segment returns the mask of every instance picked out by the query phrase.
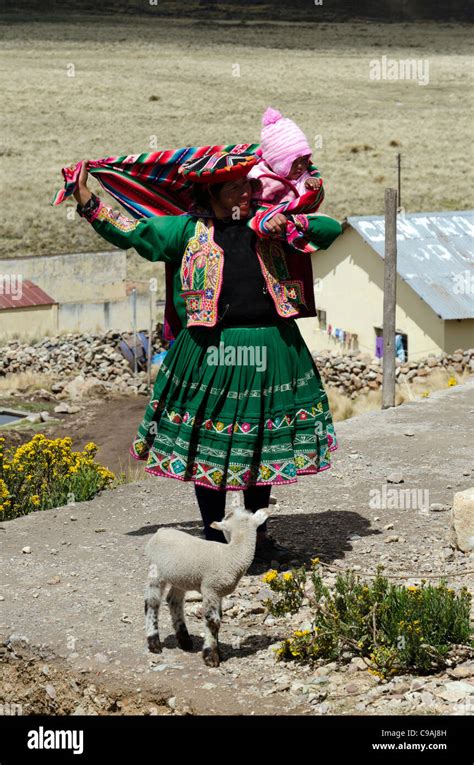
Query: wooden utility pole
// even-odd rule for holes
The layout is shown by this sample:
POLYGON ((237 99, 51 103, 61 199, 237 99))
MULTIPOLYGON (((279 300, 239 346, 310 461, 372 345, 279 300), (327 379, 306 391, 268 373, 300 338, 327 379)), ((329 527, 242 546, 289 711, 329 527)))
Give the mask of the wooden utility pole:
POLYGON ((153 323, 153 293, 150 287, 149 294, 149 333, 148 337, 147 360, 147 383, 150 394, 151 392, 151 369, 152 347, 153 323))
POLYGON ((132 302, 132 328, 134 340, 134 374, 137 375, 137 348, 138 344, 137 329, 137 291, 134 287, 131 292, 132 302))
POLYGON ((385 240, 384 263, 384 288, 383 311, 383 374, 382 397, 382 409, 395 406, 395 345, 397 254, 396 228, 397 220, 397 193, 396 189, 386 188, 385 193, 385 240))
POLYGON ((402 208, 401 207, 401 154, 397 152, 397 168, 398 190, 398 209, 402 208))

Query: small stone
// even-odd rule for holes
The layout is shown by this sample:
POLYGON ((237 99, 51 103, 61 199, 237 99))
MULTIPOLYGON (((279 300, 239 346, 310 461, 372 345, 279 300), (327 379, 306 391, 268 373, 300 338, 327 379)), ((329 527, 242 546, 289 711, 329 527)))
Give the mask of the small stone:
POLYGON ((413 431, 411 430, 406 430, 405 432, 404 430, 404 435, 410 437, 414 436, 415 435, 413 431))
POLYGON ((446 683, 444 689, 438 690, 437 693, 440 697, 447 701, 456 702, 466 698, 474 694, 474 686, 467 682, 459 680, 446 683))
POLYGON ((399 537, 396 535, 390 535, 385 539, 385 543, 387 544, 390 543, 394 543, 399 541, 399 537))
POLYGON ((360 671, 365 670, 367 669, 367 665, 365 661, 360 657, 357 657, 353 658, 350 665, 351 669, 353 668, 356 670, 360 671))
POLYGON ((321 703, 317 708, 316 706, 317 711, 321 714, 327 714, 330 710, 330 705, 326 702, 321 703))
POLYGON ((48 695, 52 700, 56 699, 56 691, 53 685, 52 684, 48 684, 45 686, 45 690, 48 695))
POLYGON ((203 690, 211 690, 217 687, 216 684, 209 682, 201 686, 203 690))
POLYGON ((354 694, 359 693, 361 689, 360 688, 357 684, 353 683, 349 683, 349 684, 345 686, 345 692, 350 694, 354 694))
POLYGON ((394 473, 390 473, 387 477, 387 482, 390 483, 403 483, 404 481, 403 474, 400 472, 392 472, 394 473))
POLYGON ((61 581, 60 577, 57 574, 47 581, 48 586, 49 585, 55 585, 60 583, 61 581))
POLYGON ((62 403, 54 407, 54 412, 57 413, 69 413, 69 405, 65 403, 62 403))
POLYGON ((30 546, 26 546, 22 548, 22 552, 25 554, 29 554, 33 551, 32 550, 30 546))
POLYGON ((384 527, 385 530, 390 530, 394 528, 394 524, 390 523, 388 525, 387 523, 384 527))
POLYGON ((474 677, 474 661, 466 664, 458 666, 448 671, 449 676, 459 679, 463 679, 469 677, 474 677))
POLYGON ((72 515, 70 517, 71 522, 72 521, 77 521, 77 517, 72 515))
POLYGON ((430 511, 433 512, 442 512, 448 510, 449 508, 445 505, 441 503, 431 503, 430 506, 430 511))

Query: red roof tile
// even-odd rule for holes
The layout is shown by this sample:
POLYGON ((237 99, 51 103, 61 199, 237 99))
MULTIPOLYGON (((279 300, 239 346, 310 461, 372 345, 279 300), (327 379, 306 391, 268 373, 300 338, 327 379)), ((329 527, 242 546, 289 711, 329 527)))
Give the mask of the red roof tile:
POLYGON ((56 301, 30 280, 22 280, 15 284, 15 288, 11 295, 6 283, 0 277, 0 310, 6 309, 32 307, 35 306, 56 304, 56 301))

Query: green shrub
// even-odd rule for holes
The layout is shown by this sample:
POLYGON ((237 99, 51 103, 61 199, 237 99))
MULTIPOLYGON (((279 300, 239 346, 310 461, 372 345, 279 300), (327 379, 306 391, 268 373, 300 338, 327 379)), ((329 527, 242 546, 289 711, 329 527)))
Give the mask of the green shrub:
POLYGON ((61 439, 49 440, 42 434, 37 434, 28 442, 17 448, 11 448, 4 452, 4 438, 0 438, 0 519, 10 519, 33 511, 53 508, 67 504, 71 501, 78 502, 91 499, 101 490, 109 485, 116 478, 111 471, 95 462, 94 456, 98 447, 92 442, 86 445, 80 453, 71 450, 72 439, 68 437, 61 439))
MULTIPOLYGON (((295 631, 277 650, 278 660, 291 660, 306 663, 318 660, 339 661, 348 655, 364 657, 370 672, 383 677, 413 671, 423 674, 438 671, 444 667, 455 645, 474 647, 470 626, 470 609, 471 595, 464 586, 457 595, 443 580, 437 585, 427 585, 423 579, 421 587, 396 585, 390 583, 382 574, 383 567, 379 565, 375 578, 369 583, 363 582, 352 570, 338 575, 333 593, 325 586, 318 567, 319 559, 313 559, 310 574, 312 593, 308 597, 314 614, 310 629, 295 631)), ((279 597, 266 600, 265 605, 273 616, 296 613, 303 602, 308 575, 304 566, 281 575, 271 569, 263 579, 279 597)))

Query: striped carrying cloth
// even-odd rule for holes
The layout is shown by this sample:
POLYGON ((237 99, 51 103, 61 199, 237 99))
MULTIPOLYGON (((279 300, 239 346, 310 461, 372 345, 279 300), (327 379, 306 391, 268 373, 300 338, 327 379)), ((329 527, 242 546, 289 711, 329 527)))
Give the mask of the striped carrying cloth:
MULTIPOLYGON (((221 151, 236 153, 249 152, 260 156, 259 144, 243 144, 190 147, 131 155, 125 155, 95 160, 81 160, 73 168, 63 167, 61 171, 64 179, 64 187, 55 193, 50 205, 59 205, 75 191, 84 161, 89 173, 98 180, 101 186, 125 208, 134 218, 187 214, 192 204, 191 190, 192 182, 186 179, 178 170, 184 162, 221 151)), ((294 248, 308 253, 316 249, 302 239, 304 231, 294 224, 300 214, 315 212, 321 204, 324 194, 322 186, 317 190, 308 192, 295 201, 273 205, 262 205, 248 224, 261 238, 268 236, 264 223, 276 212, 283 212, 296 216, 288 222, 286 241, 294 248)), ((173 266, 167 262, 165 266, 166 282, 166 297, 164 317, 163 338, 168 341, 174 340, 182 327, 174 307, 172 297, 173 266)), ((301 278, 307 287, 306 294, 313 295, 313 278, 310 258, 300 258, 301 278)))

